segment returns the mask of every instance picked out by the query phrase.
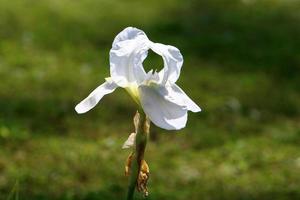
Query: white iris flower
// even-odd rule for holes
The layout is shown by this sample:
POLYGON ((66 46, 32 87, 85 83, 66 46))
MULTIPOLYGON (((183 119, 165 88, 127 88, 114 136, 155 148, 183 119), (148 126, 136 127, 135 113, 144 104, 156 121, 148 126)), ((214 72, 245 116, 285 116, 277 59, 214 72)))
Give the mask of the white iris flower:
POLYGON ((179 76, 183 62, 183 58, 180 52, 176 47, 150 41, 144 32, 136 28, 127 27, 115 37, 110 52, 110 71, 111 77, 105 79, 106 81, 95 89, 91 94, 77 105, 74 109, 79 113, 85 113, 94 107, 101 99, 105 95, 113 92, 116 88, 120 87, 124 88, 143 109, 145 113, 156 126, 169 130, 177 130, 185 127, 187 120, 187 114, 188 110, 195 112, 202 111, 184 92, 180 87, 175 84, 179 76), (147 56, 149 48, 162 57, 164 64, 164 68, 159 72, 150 71, 146 73, 143 67, 143 62, 147 56))

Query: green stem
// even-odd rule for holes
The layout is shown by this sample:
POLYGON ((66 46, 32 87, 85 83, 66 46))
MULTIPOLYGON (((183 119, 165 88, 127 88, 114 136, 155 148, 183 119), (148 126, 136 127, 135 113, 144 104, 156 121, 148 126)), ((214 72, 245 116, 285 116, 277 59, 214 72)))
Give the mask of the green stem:
POLYGON ((145 127, 146 124, 148 119, 142 111, 140 115, 136 137, 136 145, 132 160, 131 169, 130 173, 128 191, 127 196, 127 200, 133 200, 136 184, 137 186, 137 180, 138 178, 141 165, 141 161, 144 159, 144 155, 148 137, 149 132, 145 127))

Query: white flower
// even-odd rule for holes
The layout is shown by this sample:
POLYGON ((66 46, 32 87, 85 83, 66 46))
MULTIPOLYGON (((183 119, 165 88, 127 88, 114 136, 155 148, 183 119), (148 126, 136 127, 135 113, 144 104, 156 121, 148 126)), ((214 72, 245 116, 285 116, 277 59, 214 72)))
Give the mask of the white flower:
POLYGON ((169 130, 177 130, 185 127, 187 120, 187 111, 198 112, 202 110, 183 92, 183 90, 175 83, 179 77, 181 68, 183 63, 183 58, 180 52, 176 47, 153 42, 149 40, 144 32, 136 28, 128 27, 118 34, 114 40, 110 52, 110 71, 111 77, 106 78, 106 82, 99 86, 86 98, 74 108, 79 113, 85 113, 94 107, 101 99, 105 95, 113 92, 118 87, 125 88, 133 98, 143 109, 153 123, 162 128, 169 130), (162 57, 164 62, 164 68, 159 72, 150 71, 146 73, 143 67, 143 62, 147 55, 149 48, 162 57))

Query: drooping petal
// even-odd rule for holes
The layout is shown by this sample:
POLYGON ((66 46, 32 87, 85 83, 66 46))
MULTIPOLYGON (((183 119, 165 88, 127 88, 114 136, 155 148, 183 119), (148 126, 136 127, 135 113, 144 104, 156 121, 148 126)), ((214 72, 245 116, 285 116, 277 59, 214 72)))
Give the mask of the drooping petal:
POLYGON ((181 88, 177 85, 175 84, 170 85, 172 86, 167 87, 169 95, 167 97, 169 100, 175 103, 186 106, 188 110, 192 111, 193 112, 200 112, 201 110, 201 109, 195 102, 191 100, 181 88))
POLYGON ((80 102, 75 108, 76 112, 80 114, 88 111, 94 107, 101 99, 104 95, 111 93, 119 86, 114 82, 112 81, 107 81, 105 82, 90 93, 90 95, 80 102))
MULTIPOLYGON (((125 80, 130 83, 134 82, 141 83, 146 75, 145 71, 142 65, 143 60, 147 57, 149 46, 149 40, 144 32, 136 28, 128 27, 119 33, 115 38, 112 45, 112 49, 110 51, 110 70, 111 76, 114 80, 114 77, 124 77, 125 80)), ((126 84, 121 84, 120 87, 126 87, 126 84)))
POLYGON ((183 62, 183 57, 180 52, 176 47, 170 45, 166 45, 158 43, 151 43, 150 48, 155 52, 163 57, 164 62, 164 66, 163 70, 162 70, 158 73, 163 77, 162 84, 166 84, 167 81, 171 83, 174 83, 178 80, 183 62))
POLYGON ((185 127, 187 120, 187 110, 185 106, 179 105, 175 103, 170 101, 165 97, 168 93, 167 89, 161 85, 150 86, 144 85, 140 85, 139 89, 141 104, 145 112, 149 117, 152 122, 157 126, 169 130, 178 130, 185 127))

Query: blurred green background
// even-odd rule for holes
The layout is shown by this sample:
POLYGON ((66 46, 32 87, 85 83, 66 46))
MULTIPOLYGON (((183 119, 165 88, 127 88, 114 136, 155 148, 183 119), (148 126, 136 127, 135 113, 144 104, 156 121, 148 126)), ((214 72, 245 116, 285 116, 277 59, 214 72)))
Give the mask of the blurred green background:
MULTIPOLYGON (((124 164, 129 151, 121 149, 122 144, 133 130, 132 119, 137 107, 124 90, 119 89, 111 95, 106 96, 96 108, 84 115, 77 115, 73 108, 109 75, 109 50, 115 35, 128 26, 135 26, 145 31, 151 40, 176 46, 180 49, 185 59, 179 84, 193 100, 199 104, 204 112, 190 113, 187 128, 174 132, 167 131, 151 126, 151 141, 147 147, 146 158, 150 166, 151 176, 149 184, 150 195, 148 200, 201 200, 234 200, 238 199, 249 200, 300 199, 300 1, 294 0, 156 0, 149 1, 133 0, 124 1, 118 0, 0 0, 0 199, 45 200, 63 200, 124 199, 127 187, 127 179, 124 175, 124 164)), ((161 57, 150 52, 149 58, 144 62, 146 69, 163 67, 161 57)), ((142 199, 141 195, 136 195, 137 199, 142 199)))

